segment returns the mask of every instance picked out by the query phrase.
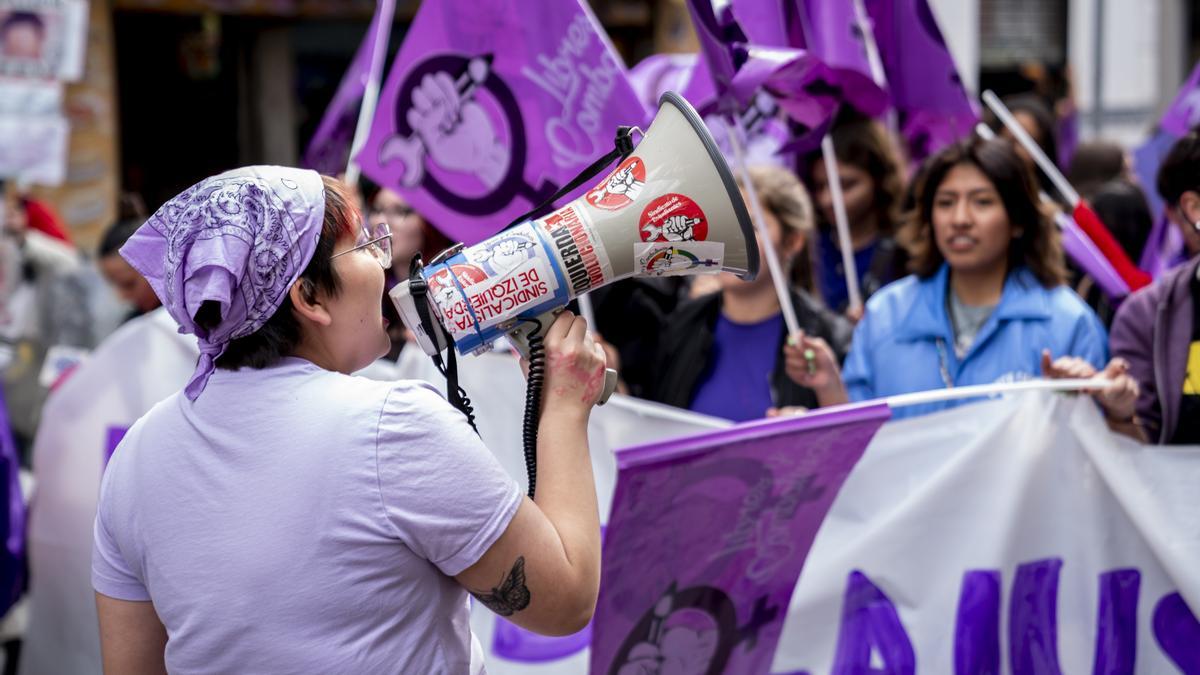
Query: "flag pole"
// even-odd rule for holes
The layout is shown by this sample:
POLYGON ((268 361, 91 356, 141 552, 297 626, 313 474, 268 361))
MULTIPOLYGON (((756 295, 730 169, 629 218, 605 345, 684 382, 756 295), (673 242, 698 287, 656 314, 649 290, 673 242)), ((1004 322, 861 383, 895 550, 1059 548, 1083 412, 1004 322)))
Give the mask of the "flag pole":
POLYGON ((849 300, 848 309, 852 312, 856 312, 862 308, 863 304, 849 226, 835 150, 831 134, 826 134, 821 143, 823 160, 826 168, 827 180, 834 211, 835 220, 849 300))
MULTIPOLYGON (((872 78, 876 85, 885 91, 888 91, 888 82, 886 73, 874 34, 874 27, 865 8, 864 0, 853 0, 857 24, 863 39, 872 78)), ((900 135, 896 111, 894 106, 889 105, 885 117, 885 123, 889 132, 899 141, 900 135)))
POLYGON ((354 158, 367 140, 377 103, 382 79, 382 72, 394 16, 395 0, 379 0, 377 7, 376 33, 372 51, 367 80, 346 168, 344 182, 353 188, 357 186, 360 175, 360 169, 354 158))
POLYGON ((894 408, 975 397, 994 396, 1017 392, 1036 391, 1078 392, 1088 390, 1103 390, 1115 386, 1112 380, 1094 377, 1089 379, 1034 380, 1018 382, 978 385, 931 390, 893 396, 882 399, 890 407, 894 408))
POLYGON ((770 237, 761 204, 748 169, 742 139, 749 136, 739 115, 730 114, 734 121, 734 128, 730 128, 728 120, 724 120, 734 153, 736 166, 741 177, 743 186, 749 198, 751 215, 759 240, 762 244, 789 337, 796 334, 800 331, 784 271, 776 249, 770 237))

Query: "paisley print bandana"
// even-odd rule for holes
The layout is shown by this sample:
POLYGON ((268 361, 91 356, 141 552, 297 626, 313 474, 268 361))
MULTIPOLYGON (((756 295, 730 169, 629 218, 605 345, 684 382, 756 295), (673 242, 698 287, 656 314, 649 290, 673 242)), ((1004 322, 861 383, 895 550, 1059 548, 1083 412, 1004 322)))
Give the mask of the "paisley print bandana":
POLYGON ((164 204, 123 246, 119 253, 146 278, 183 333, 197 334, 201 356, 184 392, 191 401, 197 399, 229 341, 255 333, 276 311, 312 257, 321 232, 324 215, 324 185, 318 172, 269 165, 240 168, 203 180, 164 204), (204 301, 219 302, 221 322, 209 332, 195 325, 193 317, 204 301))

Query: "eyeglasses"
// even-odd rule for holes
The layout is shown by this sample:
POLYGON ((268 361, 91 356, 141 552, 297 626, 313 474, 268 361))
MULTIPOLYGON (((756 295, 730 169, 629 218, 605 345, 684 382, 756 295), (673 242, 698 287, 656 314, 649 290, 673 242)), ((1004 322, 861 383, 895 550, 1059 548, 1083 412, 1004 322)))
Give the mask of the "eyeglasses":
POLYGON ((331 260, 340 256, 365 248, 380 265, 384 269, 388 269, 392 264, 391 241, 391 232, 387 223, 380 223, 373 226, 363 226, 360 236, 360 242, 355 247, 331 256, 331 260))

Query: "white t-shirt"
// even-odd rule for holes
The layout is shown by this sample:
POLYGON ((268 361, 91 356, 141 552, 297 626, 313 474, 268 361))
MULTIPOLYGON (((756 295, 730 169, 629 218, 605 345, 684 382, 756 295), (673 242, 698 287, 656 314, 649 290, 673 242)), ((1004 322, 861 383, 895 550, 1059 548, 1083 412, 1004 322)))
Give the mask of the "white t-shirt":
POLYGON ((468 593, 451 578, 476 562, 505 530, 524 497, 465 421, 430 385, 413 381, 378 382, 331 372, 291 357, 269 370, 216 371, 195 403, 179 393, 158 404, 132 427, 111 459, 103 480, 95 528, 93 587, 102 594, 124 600, 151 600, 169 635, 165 664, 172 673, 479 673, 483 668, 480 650, 469 630, 468 593))

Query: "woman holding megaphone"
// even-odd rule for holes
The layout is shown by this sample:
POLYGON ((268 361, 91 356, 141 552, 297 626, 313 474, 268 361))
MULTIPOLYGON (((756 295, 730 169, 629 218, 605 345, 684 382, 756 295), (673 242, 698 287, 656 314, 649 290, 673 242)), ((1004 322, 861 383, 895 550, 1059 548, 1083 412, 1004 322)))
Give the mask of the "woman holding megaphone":
POLYGON ((427 385, 413 381, 378 382, 350 376, 389 350, 380 303, 390 256, 387 226, 364 228, 342 184, 314 172, 276 167, 249 167, 206 179, 168 202, 122 247, 121 254, 147 278, 182 332, 198 335, 201 359, 185 389, 157 405, 128 431, 105 469, 96 519, 93 570, 105 672, 482 672, 481 649, 470 632, 468 595, 522 627, 545 634, 572 634, 589 622, 597 598, 600 557, 598 512, 585 428, 604 381, 604 358, 583 321, 564 312, 546 334, 547 366, 540 434, 537 502, 526 498, 456 410, 427 385))

